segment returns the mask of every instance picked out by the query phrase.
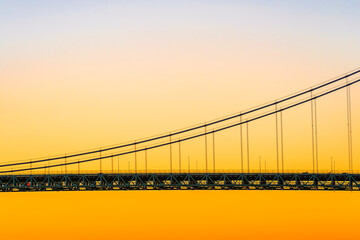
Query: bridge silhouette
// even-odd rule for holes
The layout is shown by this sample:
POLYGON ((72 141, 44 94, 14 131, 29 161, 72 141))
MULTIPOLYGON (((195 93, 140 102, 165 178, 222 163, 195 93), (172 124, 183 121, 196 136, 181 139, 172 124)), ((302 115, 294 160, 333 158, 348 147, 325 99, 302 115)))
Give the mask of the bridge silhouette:
POLYGON ((4 162, 0 164, 0 191, 37 191, 96 190, 160 190, 164 189, 179 190, 212 189, 258 189, 277 190, 281 189, 314 190, 360 190, 360 173, 353 168, 353 153, 351 111, 351 87, 360 81, 360 68, 335 78, 268 103, 204 123, 171 132, 108 147, 43 158, 10 162, 4 162), (347 160, 348 169, 336 171, 333 163, 330 171, 319 170, 317 103, 317 99, 333 94, 342 90, 346 90, 347 136, 347 160), (283 112, 296 108, 305 104, 311 104, 311 124, 312 170, 285 170, 284 161, 283 112), (259 169, 255 170, 250 168, 249 131, 249 125, 262 119, 271 117, 275 118, 275 153, 276 169, 261 169, 261 159, 259 169), (231 130, 239 131, 240 145, 240 154, 239 158, 240 168, 222 169, 217 168, 216 147, 216 133, 231 130), (182 144, 200 138, 204 141, 203 149, 205 157, 205 169, 191 169, 189 159, 187 167, 182 152, 182 144), (159 170, 148 169, 148 152, 165 148, 169 151, 168 168, 159 170), (128 169, 120 168, 120 163, 124 156, 133 156, 132 163, 134 169, 130 169, 130 160, 128 164, 128 169), (139 166, 138 156, 140 152, 144 153, 144 167, 139 166), (85 164, 97 162, 97 170, 88 170, 85 164), (211 151, 209 151, 209 143, 212 143, 211 151), (105 162, 111 166, 106 169, 105 162), (175 154, 179 160, 175 163, 175 154))

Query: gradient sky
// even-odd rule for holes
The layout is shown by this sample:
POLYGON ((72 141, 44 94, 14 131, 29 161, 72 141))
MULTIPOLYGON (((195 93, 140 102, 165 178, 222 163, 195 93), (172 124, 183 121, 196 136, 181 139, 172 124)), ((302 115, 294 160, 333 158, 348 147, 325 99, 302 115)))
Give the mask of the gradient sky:
MULTIPOLYGON (((358 67, 360 63, 360 26, 360 1, 9 1, 0 1, 0 162, 34 158, 95 148, 148 136, 203 122, 269 101, 311 86, 358 67)), ((345 91, 319 102, 319 145, 321 169, 330 169, 330 155, 338 159, 338 167, 346 170, 346 126, 345 91)), ((286 152, 288 168, 307 169, 311 167, 310 117, 307 106, 285 117, 286 152)), ((274 141, 273 118, 254 129, 252 149, 256 168, 258 154, 268 161, 269 168, 274 168, 274 148, 267 141, 274 141)), ((355 124, 360 121, 360 87, 355 85, 352 89, 353 102, 354 166, 359 169, 360 127, 355 124)), ((224 160, 222 168, 230 168, 237 164, 236 133, 229 133, 228 140, 217 150, 224 160)), ((290 200, 302 205, 309 196, 318 202, 329 194, 339 201, 344 197, 351 202, 359 199, 358 193, 305 193, 295 197, 294 193, 287 193, 290 200)), ((216 199, 218 209, 226 203, 225 194, 218 191, 204 194, 186 193, 182 200, 193 197, 200 202, 216 199)), ((55 206, 67 201, 84 201, 80 193, 51 193, 55 206)), ((166 213, 161 202, 154 200, 168 197, 169 201, 180 197, 175 194, 160 193, 162 197, 145 193, 135 193, 153 199, 161 217, 166 213)), ((102 205, 106 204, 105 198, 118 198, 120 205, 125 193, 95 193, 93 203, 102 205)), ((31 194, 8 195, 5 201, 14 207, 31 194)), ((218 232, 212 231, 211 237, 232 236, 232 230, 220 227, 218 232)), ((270 196, 278 200, 282 193, 273 192, 249 197, 254 199, 270 196)), ((202 153, 194 153, 190 147, 185 154, 192 155, 193 167, 196 159, 202 160, 202 153)), ((110 208, 104 214, 97 205, 96 216, 113 218, 110 208)), ((164 168, 167 159, 159 157, 152 168, 164 168)), ((42 212, 39 195, 28 200, 40 208, 36 211, 42 212)), ((153 213, 133 205, 136 215, 153 213)), ((187 213, 201 214, 204 210, 183 207, 187 213)), ((231 195, 231 200, 240 202, 244 192, 231 195)), ((250 236, 253 230, 244 231, 233 236, 250 236)), ((70 212, 57 212, 59 219, 65 219, 70 212)), ((283 209, 277 218, 290 217, 283 209)), ((230 210, 226 214, 223 218, 235 219, 230 210)), ((349 209, 347 219, 356 219, 349 209)), ((31 210, 21 209, 27 214, 36 214, 31 210)), ((264 217, 262 213, 254 210, 255 216, 264 217)), ((28 230, 30 235, 36 237, 36 231, 28 230)), ((323 214, 328 210, 321 208, 318 214, 323 214)), ((189 231, 190 236, 197 236, 194 230, 189 231)), ((255 201, 247 204, 256 209, 255 201)), ((275 237, 279 232, 269 228, 275 237)), ((334 206, 340 208, 342 204, 332 202, 334 206)), ((203 220, 211 227, 217 225, 203 220)), ((115 212, 120 215, 122 210, 116 208, 115 212)), ((124 210, 127 217, 132 211, 124 210)), ((335 209, 338 217, 343 213, 335 209)), ((90 223, 83 217, 83 224, 90 223)), ((317 211, 313 207, 309 215, 317 211)), ((127 168, 127 159, 122 166, 127 168)), ((202 143, 194 143, 195 148, 202 143)), ((40 193, 47 199, 46 193, 40 193)), ((260 221, 260 227, 266 224, 260 221)), ((242 212, 235 207, 237 213, 242 212)))

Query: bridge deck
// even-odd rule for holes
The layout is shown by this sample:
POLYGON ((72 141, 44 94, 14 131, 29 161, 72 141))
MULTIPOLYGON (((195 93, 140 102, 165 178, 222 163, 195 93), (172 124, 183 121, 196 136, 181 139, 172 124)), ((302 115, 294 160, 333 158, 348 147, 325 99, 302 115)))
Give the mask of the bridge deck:
POLYGON ((317 174, 309 173, 153 173, 127 174, 123 173, 119 174, 107 174, 99 173, 97 174, 54 174, 32 175, 0 175, 0 191, 4 192, 21 191, 70 191, 93 190, 215 190, 219 189, 227 190, 231 189, 246 190, 258 189, 267 190, 347 190, 356 191, 360 190, 360 174, 350 174, 346 173, 342 174, 322 173, 317 174))

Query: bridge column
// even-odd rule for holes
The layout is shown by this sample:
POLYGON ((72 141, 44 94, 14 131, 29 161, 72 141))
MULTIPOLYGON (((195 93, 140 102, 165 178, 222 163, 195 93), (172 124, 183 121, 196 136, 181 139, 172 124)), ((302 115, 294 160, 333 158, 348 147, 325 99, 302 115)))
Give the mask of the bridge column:
POLYGON ((242 186, 247 189, 249 188, 249 182, 245 176, 245 174, 243 174, 242 181, 242 186))
POLYGON ((336 182, 335 180, 337 179, 332 175, 331 176, 331 187, 334 191, 336 182))
POLYGON ((314 188, 317 189, 318 189, 318 178, 316 177, 314 177, 313 184, 314 188))
POLYGON ((278 177, 277 182, 278 188, 279 186, 282 190, 283 188, 283 184, 284 184, 283 180, 280 176, 279 174, 278 177))
POLYGON ((301 189, 301 180, 298 175, 297 177, 296 175, 295 186, 297 189, 301 189))
POLYGON ((260 176, 260 182, 261 188, 267 188, 266 183, 267 185, 267 183, 263 175, 261 173, 260 176))
POLYGON ((352 192, 353 189, 353 182, 354 184, 352 177, 350 177, 349 183, 349 187, 352 192))

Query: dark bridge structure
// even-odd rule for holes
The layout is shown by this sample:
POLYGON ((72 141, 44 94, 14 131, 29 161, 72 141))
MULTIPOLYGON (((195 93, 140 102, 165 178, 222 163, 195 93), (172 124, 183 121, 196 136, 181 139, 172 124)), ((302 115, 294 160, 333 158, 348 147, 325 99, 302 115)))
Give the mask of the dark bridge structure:
POLYGON ((71 191, 94 190, 225 190, 235 189, 242 190, 345 190, 356 191, 360 190, 360 173, 354 170, 353 157, 351 103, 350 88, 360 81, 360 68, 352 71, 312 87, 273 101, 244 111, 190 127, 151 137, 112 146, 51 157, 4 163, 0 163, 0 192, 42 191, 71 191), (346 89, 347 137, 347 159, 348 169, 341 171, 335 171, 335 166, 329 171, 319 171, 319 162, 317 128, 317 109, 316 100, 338 92, 346 89), (305 104, 311 104, 312 156, 312 170, 301 171, 297 170, 291 171, 284 169, 284 157, 282 113, 291 109, 305 104), (271 117, 275 117, 275 152, 276 170, 271 171, 261 170, 261 161, 259 171, 250 170, 249 141, 249 133, 248 126, 260 119, 271 117), (240 128, 240 169, 220 170, 216 168, 215 137, 216 133, 235 128, 240 128), (181 143, 204 137, 205 169, 199 170, 185 169, 181 147, 181 143), (169 151, 169 168, 161 171, 148 170, 148 151, 167 147, 169 151), (120 168, 120 157, 133 156, 133 169, 126 171, 120 168), (145 157, 144 166, 140 167, 138 161, 138 152, 143 152, 145 157), (85 165, 91 163, 97 163, 99 168, 91 173, 85 165), (111 170, 104 168, 104 161, 110 162, 111 170), (212 144, 212 152, 208 151, 210 139, 212 144), (175 154, 178 161, 175 168, 175 154), (176 145, 177 153, 172 149, 176 145))
POLYGON ((59 174, 53 175, 49 174, 28 176, 26 175, 1 176, 1 191, 71 191, 94 190, 229 190, 233 189, 244 190, 346 190, 355 191, 360 189, 360 174, 308 173, 157 173, 147 174, 143 173, 131 174, 99 174, 59 174))

